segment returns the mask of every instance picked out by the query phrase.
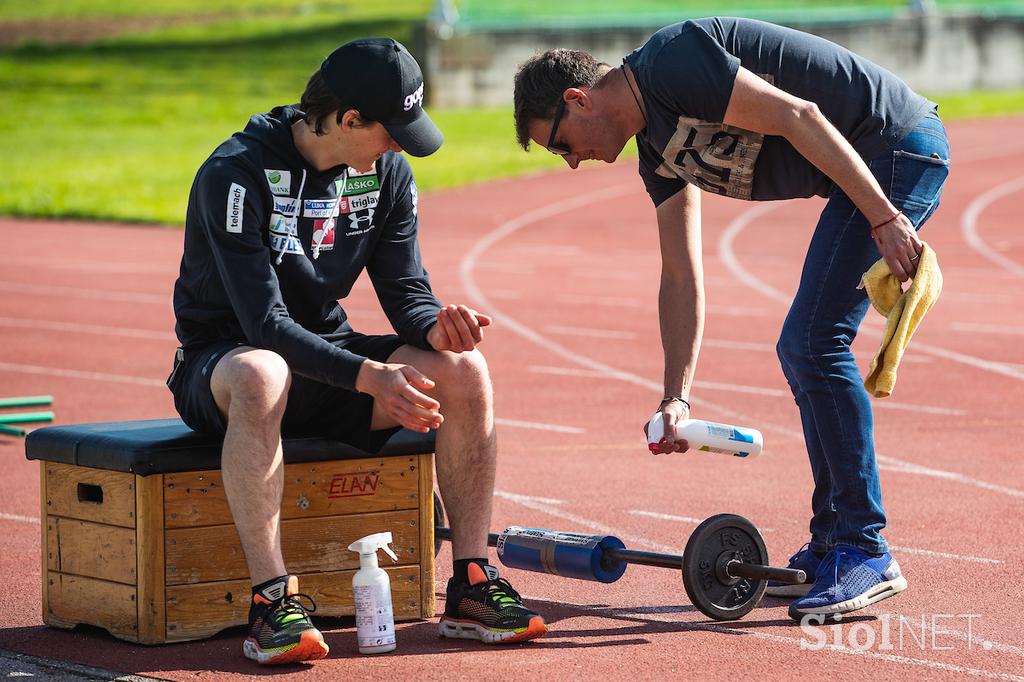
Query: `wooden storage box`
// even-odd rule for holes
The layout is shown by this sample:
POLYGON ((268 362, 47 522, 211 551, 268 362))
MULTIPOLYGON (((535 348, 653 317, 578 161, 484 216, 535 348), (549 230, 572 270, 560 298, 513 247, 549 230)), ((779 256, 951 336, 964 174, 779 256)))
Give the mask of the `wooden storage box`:
MULTIPOLYGON (((148 644, 195 640, 247 622, 251 589, 245 560, 223 491, 219 463, 220 440, 193 433, 178 420, 150 421, 51 427, 33 431, 25 443, 28 458, 41 460, 43 621, 50 626, 69 628, 81 623, 99 626, 121 639, 148 644)), ((346 549, 351 542, 370 533, 392 531, 399 562, 392 566, 386 557, 380 562, 391 574, 395 620, 425 619, 434 615, 432 437, 401 431, 373 456, 339 442, 316 439, 285 439, 286 480, 282 508, 282 540, 286 566, 300 577, 300 590, 315 598, 318 615, 352 616, 351 578, 359 564, 358 555, 346 549)))

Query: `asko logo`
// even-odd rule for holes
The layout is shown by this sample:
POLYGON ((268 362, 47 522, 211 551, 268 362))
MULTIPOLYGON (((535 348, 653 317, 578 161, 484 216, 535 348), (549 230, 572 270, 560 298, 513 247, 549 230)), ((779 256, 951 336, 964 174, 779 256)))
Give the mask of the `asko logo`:
POLYGON ((333 476, 328 487, 328 499, 332 499, 356 496, 368 496, 376 494, 380 481, 380 476, 378 472, 352 472, 337 474, 333 476))

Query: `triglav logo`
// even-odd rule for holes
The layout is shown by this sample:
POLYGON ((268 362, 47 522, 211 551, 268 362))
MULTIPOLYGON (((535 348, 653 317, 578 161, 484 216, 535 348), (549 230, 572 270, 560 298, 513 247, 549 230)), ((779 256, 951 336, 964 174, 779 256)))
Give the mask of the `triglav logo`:
POLYGON ((422 81, 417 90, 412 94, 406 97, 404 101, 404 110, 407 111, 411 110, 417 103, 422 105, 424 94, 424 85, 422 81))

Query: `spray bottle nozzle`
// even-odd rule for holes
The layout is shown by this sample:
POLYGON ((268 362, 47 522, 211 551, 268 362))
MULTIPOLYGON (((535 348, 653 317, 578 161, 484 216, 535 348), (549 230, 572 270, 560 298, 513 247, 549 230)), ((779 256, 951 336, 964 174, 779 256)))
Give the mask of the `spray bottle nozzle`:
POLYGON ((364 556, 372 556, 376 557, 376 551, 382 549, 394 562, 398 562, 398 557, 389 546, 393 541, 392 532, 384 532, 366 536, 350 544, 348 550, 359 553, 361 557, 364 556))

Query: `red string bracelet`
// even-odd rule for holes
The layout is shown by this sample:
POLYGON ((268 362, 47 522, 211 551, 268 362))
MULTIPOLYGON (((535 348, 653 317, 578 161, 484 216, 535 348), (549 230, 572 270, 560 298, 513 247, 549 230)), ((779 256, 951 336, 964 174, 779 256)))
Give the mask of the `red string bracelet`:
POLYGON ((896 220, 904 213, 900 210, 891 217, 885 221, 874 226, 870 228, 870 235, 872 239, 877 239, 876 231, 880 228, 891 223, 896 220))

